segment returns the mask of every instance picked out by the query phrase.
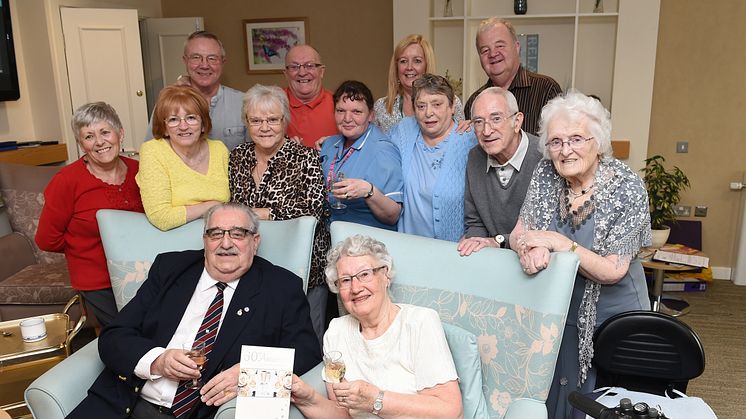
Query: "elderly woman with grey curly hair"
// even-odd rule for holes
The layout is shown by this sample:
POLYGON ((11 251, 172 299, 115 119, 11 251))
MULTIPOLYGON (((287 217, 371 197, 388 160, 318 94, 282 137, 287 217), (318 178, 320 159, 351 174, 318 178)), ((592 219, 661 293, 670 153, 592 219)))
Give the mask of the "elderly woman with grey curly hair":
POLYGON ((330 289, 338 293, 349 314, 333 320, 324 337, 324 352, 337 351, 341 353, 346 367, 345 381, 333 383, 327 380, 328 398, 320 394, 296 376, 293 377, 292 401, 307 418, 401 418, 405 417, 456 418, 464 417, 456 371, 438 314, 432 309, 391 302, 388 289, 394 277, 393 261, 384 244, 369 237, 356 235, 339 243, 331 249, 327 257, 326 275, 330 289))
POLYGON ((573 390, 590 391, 595 387, 595 370, 589 369, 592 357, 592 339, 595 328, 612 315, 630 310, 649 309, 650 305, 643 269, 636 256, 642 246, 648 245, 651 239, 647 192, 641 178, 624 164, 612 157, 610 113, 596 100, 575 91, 550 101, 542 110, 539 131, 544 158, 536 168, 516 226, 510 237, 511 247, 519 253, 521 265, 527 273, 532 274, 546 268, 552 251, 573 251, 580 257, 580 265, 573 290, 568 317, 560 348, 559 357, 547 402, 549 418, 567 418, 571 410, 566 398, 573 390))

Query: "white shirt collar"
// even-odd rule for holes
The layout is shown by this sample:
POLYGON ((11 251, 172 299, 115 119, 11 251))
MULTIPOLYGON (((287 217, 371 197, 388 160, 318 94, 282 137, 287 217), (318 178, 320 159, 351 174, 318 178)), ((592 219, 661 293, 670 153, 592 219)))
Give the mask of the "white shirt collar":
POLYGON ((486 169, 488 172, 491 167, 497 168, 504 167, 508 165, 512 166, 515 170, 520 172, 521 167, 527 153, 528 149, 529 141, 526 133, 521 129, 521 139, 518 147, 516 151, 513 155, 505 164, 501 164, 495 159, 491 156, 487 155, 487 165, 486 169))

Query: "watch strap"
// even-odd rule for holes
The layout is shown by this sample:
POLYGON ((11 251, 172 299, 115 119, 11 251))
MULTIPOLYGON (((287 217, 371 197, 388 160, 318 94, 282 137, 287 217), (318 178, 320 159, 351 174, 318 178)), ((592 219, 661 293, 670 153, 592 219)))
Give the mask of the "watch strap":
POLYGON ((364 197, 364 199, 367 199, 373 196, 374 192, 374 185, 370 182, 369 182, 371 187, 367 194, 364 197))
POLYGON ((372 413, 376 415, 382 410, 383 406, 384 391, 379 391, 378 395, 373 404, 373 408, 372 413))

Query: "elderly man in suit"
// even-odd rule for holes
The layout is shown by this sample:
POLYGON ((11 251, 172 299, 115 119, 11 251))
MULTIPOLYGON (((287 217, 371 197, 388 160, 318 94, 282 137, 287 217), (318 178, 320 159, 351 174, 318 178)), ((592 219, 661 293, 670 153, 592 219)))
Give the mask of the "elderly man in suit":
POLYGON ((319 345, 310 320, 308 303, 302 290, 300 277, 255 255, 260 242, 256 216, 244 205, 229 203, 213 207, 206 215, 203 251, 186 251, 161 254, 156 258, 142 287, 99 337, 99 353, 106 367, 90 389, 88 395, 69 417, 125 418, 212 418, 220 405, 236 397, 241 345, 253 345, 295 348, 294 372, 301 375, 321 361, 319 345), (195 362, 184 353, 197 342, 204 342, 207 361, 201 371, 195 362), (193 390, 190 385, 193 378, 200 378, 205 383, 201 389, 193 390))

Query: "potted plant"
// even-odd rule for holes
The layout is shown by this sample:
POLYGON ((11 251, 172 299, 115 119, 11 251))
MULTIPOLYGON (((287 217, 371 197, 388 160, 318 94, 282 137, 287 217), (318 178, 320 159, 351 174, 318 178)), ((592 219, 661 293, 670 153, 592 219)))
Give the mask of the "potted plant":
POLYGON ((657 248, 666 243, 670 232, 668 224, 676 222, 676 214, 674 209, 680 200, 680 193, 691 185, 686 175, 677 167, 667 171, 664 165, 665 159, 658 154, 645 160, 646 166, 641 170, 644 174, 643 179, 647 187, 651 220, 651 227, 653 231, 653 247, 657 248))

